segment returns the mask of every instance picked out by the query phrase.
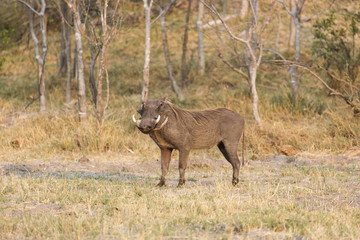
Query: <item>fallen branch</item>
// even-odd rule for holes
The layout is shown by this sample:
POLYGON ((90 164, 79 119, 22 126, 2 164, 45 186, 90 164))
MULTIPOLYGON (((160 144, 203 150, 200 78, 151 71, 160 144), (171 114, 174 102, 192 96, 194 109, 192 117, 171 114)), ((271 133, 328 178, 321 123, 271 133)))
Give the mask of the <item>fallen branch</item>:
POLYGON ((22 111, 23 112, 25 112, 27 108, 37 100, 41 97, 40 96, 39 94, 37 97, 32 99, 25 107, 22 111))
MULTIPOLYGON (((203 28, 205 29, 210 28, 217 25, 222 23, 222 21, 218 19, 219 20, 214 20, 207 23, 203 24, 203 28)), ((232 15, 228 15, 223 18, 224 21, 226 21, 233 18, 239 16, 235 14, 232 15)))

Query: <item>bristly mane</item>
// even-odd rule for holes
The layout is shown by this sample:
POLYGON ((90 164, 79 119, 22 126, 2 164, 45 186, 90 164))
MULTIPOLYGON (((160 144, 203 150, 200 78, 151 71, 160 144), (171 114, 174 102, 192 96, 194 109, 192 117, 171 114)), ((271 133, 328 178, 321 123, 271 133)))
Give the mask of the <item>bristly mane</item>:
POLYGON ((186 123, 191 122, 192 122, 198 125, 202 125, 207 123, 210 120, 214 118, 214 115, 218 114, 220 109, 206 110, 188 110, 179 108, 173 105, 170 101, 167 100, 163 103, 166 103, 170 108, 176 119, 180 121, 182 124, 186 125, 186 123))

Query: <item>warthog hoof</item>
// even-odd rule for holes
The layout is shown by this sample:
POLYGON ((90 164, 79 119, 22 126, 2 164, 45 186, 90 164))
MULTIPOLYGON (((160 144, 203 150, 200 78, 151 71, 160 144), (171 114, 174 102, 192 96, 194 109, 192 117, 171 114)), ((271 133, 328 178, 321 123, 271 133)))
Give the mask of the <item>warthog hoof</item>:
POLYGON ((238 184, 239 183, 239 179, 235 179, 235 177, 232 181, 232 185, 234 186, 238 184))
POLYGON ((165 185, 165 181, 160 180, 160 182, 155 186, 160 187, 166 186, 165 185))
POLYGON ((184 184, 185 186, 185 180, 179 180, 178 187, 177 185, 178 188, 183 186, 184 184))

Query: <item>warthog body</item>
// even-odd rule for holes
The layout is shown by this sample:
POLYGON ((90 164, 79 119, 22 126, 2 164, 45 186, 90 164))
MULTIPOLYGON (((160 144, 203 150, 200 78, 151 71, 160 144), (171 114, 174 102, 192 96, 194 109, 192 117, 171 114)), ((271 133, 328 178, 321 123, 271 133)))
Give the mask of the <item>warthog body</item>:
POLYGON ((217 145, 220 150, 226 159, 233 166, 233 177, 232 182, 235 186, 239 180, 239 170, 241 165, 244 165, 244 154, 242 164, 239 160, 237 153, 238 144, 241 137, 244 133, 244 126, 245 122, 243 117, 232 111, 225 108, 220 108, 211 110, 191 111, 178 108, 174 106, 165 99, 150 99, 143 103, 139 112, 141 118, 137 121, 133 115, 133 120, 140 131, 145 134, 149 134, 161 150, 161 163, 162 175, 158 186, 164 186, 166 174, 168 173, 171 154, 174 149, 179 149, 179 174, 180 172, 179 187, 185 183, 185 170, 187 166, 190 149, 207 149, 217 145))

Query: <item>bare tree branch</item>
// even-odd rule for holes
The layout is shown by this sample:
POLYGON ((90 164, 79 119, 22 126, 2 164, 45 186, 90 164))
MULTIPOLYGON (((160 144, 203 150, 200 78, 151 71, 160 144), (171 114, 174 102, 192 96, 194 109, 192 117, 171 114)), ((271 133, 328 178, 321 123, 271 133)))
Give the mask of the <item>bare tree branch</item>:
POLYGON ((321 66, 317 65, 317 67, 323 70, 330 76, 337 81, 341 82, 350 87, 351 88, 356 89, 354 90, 360 91, 360 89, 352 84, 344 80, 337 77, 329 71, 324 68, 321 66))
POLYGON ((250 40, 245 40, 234 35, 224 20, 220 15, 218 11, 216 9, 214 5, 209 6, 209 5, 202 0, 198 0, 207 7, 211 12, 217 16, 222 23, 228 33, 229 33, 230 37, 236 40, 244 43, 248 43, 249 41, 250 40))
POLYGON ((39 16, 44 14, 44 11, 43 13, 42 8, 40 12, 36 11, 31 5, 26 2, 22 0, 16 0, 19 2, 25 5, 26 6, 33 12, 39 16))
POLYGON ((221 52, 220 53, 219 51, 218 56, 229 68, 238 73, 246 79, 249 84, 250 84, 248 75, 243 72, 240 68, 237 68, 233 65, 226 59, 223 56, 221 52))
POLYGON ((176 1, 177 0, 171 0, 168 4, 163 10, 161 7, 162 6, 159 6, 161 10, 161 11, 157 17, 151 22, 151 25, 155 23, 158 19, 167 13, 170 8, 176 1))
POLYGON ((310 69, 310 67, 308 66, 303 65, 296 62, 285 60, 269 60, 269 62, 282 63, 282 64, 287 66, 288 67, 294 67, 294 66, 305 70, 318 79, 327 89, 331 91, 330 95, 337 95, 343 97, 343 98, 347 97, 338 91, 330 87, 320 76, 310 69))
POLYGON ((295 17, 296 11, 295 13, 295 9, 294 7, 294 12, 291 11, 287 6, 284 0, 276 0, 281 3, 282 3, 284 7, 290 16, 291 15, 293 17, 295 17))

